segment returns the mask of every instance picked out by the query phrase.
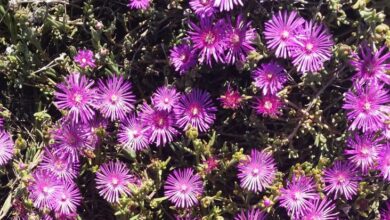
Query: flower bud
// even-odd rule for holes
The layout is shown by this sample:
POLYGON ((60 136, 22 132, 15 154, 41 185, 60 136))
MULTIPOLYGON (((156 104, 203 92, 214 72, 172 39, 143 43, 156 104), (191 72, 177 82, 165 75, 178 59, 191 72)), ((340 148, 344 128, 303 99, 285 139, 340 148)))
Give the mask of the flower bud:
POLYGON ((190 127, 185 133, 187 137, 191 140, 195 140, 198 136, 198 131, 196 127, 190 127))

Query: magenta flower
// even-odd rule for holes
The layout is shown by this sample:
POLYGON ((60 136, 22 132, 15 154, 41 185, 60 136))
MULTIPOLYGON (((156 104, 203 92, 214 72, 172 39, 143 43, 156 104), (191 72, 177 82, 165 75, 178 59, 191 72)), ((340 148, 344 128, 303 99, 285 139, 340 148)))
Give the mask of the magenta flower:
POLYGON ((261 211, 258 209, 257 209, 253 208, 255 209, 250 209, 246 211, 243 211, 243 210, 238 214, 235 216, 234 220, 266 220, 266 214, 265 214, 261 211))
POLYGON ((378 163, 378 169, 380 170, 381 174, 384 178, 386 180, 390 182, 390 145, 387 141, 386 145, 385 143, 380 150, 379 154, 378 163))
POLYGON ((0 117, 0 130, 3 130, 4 128, 4 119, 0 117))
POLYGON ((164 146, 169 142, 173 141, 174 136, 178 133, 176 126, 175 116, 173 112, 169 112, 165 110, 157 110, 148 105, 145 102, 141 108, 141 121, 151 133, 149 139, 150 142, 154 142, 158 146, 164 146))
POLYGON ((275 95, 268 95, 260 98, 256 98, 254 109, 255 109, 257 114, 262 115, 265 117, 270 117, 274 118, 279 117, 277 116, 281 114, 280 110, 282 106, 282 103, 279 97, 275 95))
POLYGON ((361 168, 362 171, 365 175, 369 170, 369 169, 373 167, 378 158, 379 150, 381 144, 379 143, 382 139, 377 139, 374 134, 366 133, 367 134, 360 135, 356 134, 348 139, 347 143, 347 147, 348 147, 345 151, 345 155, 349 156, 348 160, 352 163, 357 167, 361 168))
POLYGON ((296 38, 291 45, 291 49, 290 52, 293 59, 292 63, 296 66, 298 71, 303 72, 314 72, 320 70, 323 66, 324 62, 329 60, 331 57, 333 42, 330 35, 324 25, 320 24, 316 24, 314 21, 304 22, 304 27, 300 31, 301 34, 296 35, 296 38))
POLYGON ((118 161, 116 162, 110 161, 101 165, 99 170, 96 174, 96 187, 99 191, 99 195, 111 203, 115 203, 119 202, 119 197, 125 194, 130 195, 130 189, 128 188, 128 184, 134 182, 129 170, 124 163, 118 161))
POLYGON ((290 56, 289 46, 293 43, 296 35, 300 30, 305 20, 299 16, 296 11, 289 12, 285 11, 279 11, 278 13, 273 15, 272 19, 271 19, 265 23, 265 29, 264 34, 267 41, 267 47, 275 51, 276 57, 281 57, 286 58, 290 56))
POLYGON ((94 55, 92 51, 90 50, 79 50, 75 57, 74 56, 74 61, 82 68, 90 67, 93 68, 97 65, 95 65, 95 60, 93 57, 94 55))
POLYGON ((220 11, 229 11, 233 9, 235 5, 236 6, 239 6, 237 5, 243 6, 243 4, 242 0, 215 0, 214 5, 215 7, 219 7, 220 11))
POLYGON ((193 47, 187 43, 183 43, 173 47, 170 51, 170 57, 169 55, 170 62, 174 67, 176 71, 180 73, 180 75, 183 75, 192 69, 196 64, 196 58, 197 54, 193 47))
POLYGON ((245 62, 247 56, 250 52, 256 50, 253 46, 256 37, 256 33, 255 29, 251 27, 251 22, 246 22, 241 14, 236 17, 235 25, 233 25, 231 19, 227 19, 226 36, 225 35, 227 52, 225 59, 226 63, 234 64, 238 61, 241 62, 245 62))
POLYGON ((217 62, 224 62, 224 53, 226 44, 225 39, 225 25, 223 21, 224 20, 220 20, 214 24, 212 23, 211 19, 207 18, 201 18, 199 27, 191 21, 189 24, 191 30, 188 31, 189 37, 193 43, 195 49, 200 51, 199 54, 200 56, 199 61, 202 63, 207 63, 210 67, 212 64, 212 58, 217 62))
POLYGON ((245 189, 255 192, 262 192, 263 190, 271 185, 275 178, 276 172, 277 171, 275 162, 271 154, 253 149, 249 157, 245 161, 241 161, 238 165, 238 177, 240 180, 240 186, 245 189))
POLYGON ((359 178, 357 174, 356 168, 351 164, 347 162, 336 161, 333 166, 325 170, 324 175, 324 179, 326 186, 323 190, 327 191, 327 195, 334 193, 334 199, 336 199, 342 195, 348 200, 352 199, 353 196, 357 194, 357 191, 359 183, 359 178))
POLYGON ((79 206, 81 201, 81 194, 79 189, 75 183, 71 182, 67 182, 62 184, 62 186, 60 190, 54 199, 54 210, 58 213, 68 215, 76 212, 77 210, 77 206, 79 206))
POLYGON ((128 117, 121 121, 120 128, 118 134, 118 139, 119 143, 123 145, 123 148, 127 149, 131 149, 135 151, 138 151, 143 150, 149 147, 149 143, 150 132, 147 127, 147 126, 142 123, 141 120, 134 115, 130 115, 132 116, 128 117))
POLYGON ((57 108, 61 110, 67 110, 69 118, 75 123, 82 122, 86 122, 94 117, 95 113, 93 109, 95 106, 95 96, 96 98, 95 90, 93 87, 94 82, 88 79, 84 76, 80 75, 80 73, 74 73, 67 76, 64 82, 57 85, 57 90, 54 94, 55 101, 54 102, 57 108))
POLYGON ((366 87, 357 86, 356 92, 348 91, 345 96, 346 98, 343 108, 349 111, 347 114, 348 118, 352 123, 349 128, 351 130, 360 129, 364 132, 369 131, 377 131, 383 128, 384 122, 390 118, 387 114, 390 110, 390 107, 386 105, 390 102, 390 93, 381 85, 375 84, 371 84, 366 87))
POLYGON ((351 65, 354 67, 357 72, 353 79, 358 81, 361 85, 366 82, 371 83, 378 83, 383 82, 390 85, 390 76, 385 72, 390 68, 390 64, 386 63, 390 58, 390 52, 385 52, 386 48, 385 46, 381 47, 376 53, 372 48, 365 43, 365 44, 360 45, 359 52, 352 55, 351 65))
POLYGON ((217 99, 221 102, 223 108, 226 109, 231 109, 235 110, 239 108, 241 104, 242 100, 242 95, 240 94, 238 90, 233 90, 229 84, 224 94, 220 96, 221 97, 217 99))
POLYGON ((202 18, 207 17, 211 17, 216 12, 216 8, 214 6, 214 0, 190 0, 189 4, 192 10, 194 11, 196 15, 202 18))
POLYGON ((326 198, 322 199, 318 199, 312 200, 307 209, 304 210, 301 218, 298 219, 305 220, 338 220, 338 215, 339 213, 335 211, 336 207, 334 203, 326 198))
POLYGON ((171 111, 173 108, 178 102, 180 98, 180 92, 177 92, 176 88, 164 86, 159 88, 158 88, 154 94, 153 92, 152 99, 152 103, 154 107, 158 110, 164 110, 171 111))
POLYGON ((93 136, 90 129, 85 125, 66 123, 68 122, 62 122, 61 127, 57 129, 54 133, 54 139, 56 142, 56 152, 61 154, 68 153, 69 159, 73 162, 78 162, 80 153, 81 155, 84 150, 94 150, 95 146, 93 144, 93 136))
POLYGON ((203 191, 203 183, 199 175, 195 173, 192 168, 186 168, 182 169, 176 169, 171 173, 169 175, 164 186, 164 193, 167 198, 173 203, 174 203, 175 207, 184 208, 188 208, 198 204, 198 197, 202 195, 203 191))
POLYGON ((14 143, 10 134, 4 130, 0 130, 0 166, 4 165, 9 162, 12 158, 14 154, 14 143))
POLYGON ((287 186, 281 189, 280 202, 281 206, 286 208, 288 210, 288 214, 293 218, 297 218, 303 214, 305 209, 308 209, 311 200, 319 198, 319 194, 315 190, 315 184, 313 178, 304 176, 297 177, 293 176, 292 180, 287 182, 287 186))
POLYGON ((178 126, 186 130, 191 126, 198 129, 199 131, 203 132, 207 131, 214 122, 215 118, 216 118, 215 113, 217 109, 213 104, 210 94, 206 91, 198 89, 192 89, 192 91, 182 96, 180 100, 175 109, 175 112, 177 116, 177 122, 178 126))
POLYGON ((149 8, 150 6, 151 0, 129 0, 129 3, 127 5, 129 8, 134 9, 138 9, 145 10, 149 8))
POLYGON ((58 179, 68 182, 72 181, 78 174, 78 170, 79 166, 77 162, 73 162, 69 159, 71 158, 68 153, 58 152, 52 152, 52 150, 48 150, 46 149, 44 153, 42 161, 39 165, 39 167, 43 170, 49 171, 50 172, 55 175, 58 179))
POLYGON ((218 160, 214 157, 210 156, 207 160, 203 161, 203 164, 205 168, 205 170, 204 170, 206 174, 210 174, 210 173, 218 168, 219 164, 218 160))
POLYGON ((98 85, 96 105, 99 109, 103 116, 112 120, 120 119, 121 120, 125 118, 127 114, 133 110, 134 108, 135 97, 131 90, 132 87, 130 82, 125 81, 123 77, 114 75, 105 81, 99 80, 98 85))
POLYGON ((61 190, 62 186, 61 182, 57 180, 57 178, 51 173, 47 171, 38 169, 33 172, 32 176, 32 180, 29 184, 28 188, 29 192, 29 198, 32 200, 35 207, 41 209, 47 208, 52 209, 53 207, 55 198, 61 190))
POLYGON ((280 65, 273 61, 270 61, 272 62, 262 64, 262 65, 253 72, 252 77, 254 81, 254 85, 259 88, 262 89, 263 94, 265 95, 269 94, 274 95, 282 89, 287 81, 287 74, 284 68, 280 66, 280 65))

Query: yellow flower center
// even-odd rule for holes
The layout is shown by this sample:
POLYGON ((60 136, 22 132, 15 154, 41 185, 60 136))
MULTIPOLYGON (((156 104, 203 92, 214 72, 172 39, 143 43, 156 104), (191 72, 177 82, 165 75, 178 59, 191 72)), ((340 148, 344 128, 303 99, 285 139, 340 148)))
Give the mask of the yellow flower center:
POLYGON ((74 96, 74 101, 77 103, 81 103, 83 98, 81 94, 76 93, 74 96))
POLYGON ((259 174, 259 170, 260 169, 256 168, 252 170, 252 174, 253 176, 257 176, 259 174))
POLYGON ((306 49, 308 52, 312 52, 312 51, 314 47, 315 46, 311 43, 307 43, 306 45, 306 49))
POLYGON ((269 101, 265 101, 264 106, 264 108, 268 110, 272 109, 272 105, 273 106, 271 102, 269 101))
POLYGON ((282 39, 287 39, 289 36, 289 32, 286 30, 284 30, 281 35, 282 39))
POLYGON ((240 42, 240 36, 237 34, 233 34, 231 40, 233 44, 236 44, 240 42))
POLYGON ((371 104, 368 102, 367 101, 364 105, 364 109, 366 110, 370 110, 371 108, 371 104))
POLYGON ((198 114, 199 113, 199 109, 195 107, 192 109, 192 115, 194 115, 194 116, 198 114))
POLYGON ((118 96, 114 94, 111 96, 111 102, 115 103, 118 99, 118 96))
POLYGON ((158 121, 158 125, 160 126, 164 125, 164 119, 162 118, 161 117, 158 121))
POLYGON ((213 44, 215 40, 215 36, 212 32, 208 32, 205 38, 205 42, 208 44, 213 44))
POLYGON ((117 178, 113 178, 112 180, 112 184, 113 186, 117 186, 119 182, 117 178))

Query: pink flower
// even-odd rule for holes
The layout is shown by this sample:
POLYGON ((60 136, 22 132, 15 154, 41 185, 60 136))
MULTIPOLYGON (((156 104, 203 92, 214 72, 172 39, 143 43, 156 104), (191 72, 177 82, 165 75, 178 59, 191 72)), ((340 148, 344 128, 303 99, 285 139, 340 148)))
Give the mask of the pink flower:
POLYGON ((303 72, 313 72, 318 71, 323 68, 324 62, 330 60, 332 53, 333 40, 331 39, 332 35, 330 35, 324 25, 320 24, 316 24, 314 21, 304 22, 304 27, 300 30, 300 34, 298 34, 293 42, 289 47, 291 55, 293 59, 292 63, 296 66, 298 71, 303 72))
POLYGON ((315 184, 313 178, 309 177, 301 176, 299 177, 293 176, 292 180, 287 183, 287 186, 281 189, 280 202, 281 206, 286 208, 288 210, 288 214, 293 218, 298 218, 304 214, 304 210, 308 209, 310 204, 311 204, 311 200, 319 198, 319 194, 315 191, 315 184))
POLYGON ((182 208, 188 208, 193 206, 198 203, 198 198, 203 192, 203 183, 199 175, 195 173, 192 168, 186 168, 184 169, 177 169, 172 172, 168 177, 166 182, 164 186, 164 193, 167 198, 177 207, 182 208))
POLYGON ((324 179, 326 186, 324 189, 328 195, 334 193, 334 198, 337 199, 341 195, 345 196, 346 200, 351 200, 353 196, 357 194, 357 191, 359 182, 359 178, 357 175, 356 169, 354 166, 347 162, 336 161, 332 167, 325 170, 324 175, 324 179))
POLYGON ((54 94, 54 102, 58 109, 63 110, 67 110, 69 118, 71 119, 73 123, 83 122, 85 123, 92 119, 95 114, 94 110, 95 106, 96 91, 93 87, 94 83, 93 81, 88 79, 86 76, 80 75, 80 73, 74 73, 67 76, 64 82, 57 85, 57 90, 54 94))
POLYGON ((90 50, 79 50, 75 57, 74 56, 74 61, 82 68, 90 67, 93 68, 95 67, 95 60, 93 57, 94 55, 92 51, 90 50))
POLYGON ((255 192, 260 192, 271 185, 275 178, 276 172, 277 171, 275 162, 271 155, 271 154, 261 151, 256 150, 252 149, 250 156, 248 156, 247 160, 240 162, 238 166, 238 177, 240 180, 240 186, 245 189, 255 192))
POLYGON ((281 103, 280 98, 275 95, 268 95, 260 98, 256 98, 254 109, 255 109, 257 114, 274 118, 281 114, 280 110, 282 106, 282 101, 281 103))
POLYGON ((217 99, 221 102, 223 108, 226 109, 231 109, 235 110, 239 108, 241 104, 242 100, 242 96, 239 92, 238 90, 233 90, 229 84, 224 94, 220 96, 221 97, 217 99))
POLYGON ((199 131, 204 132, 208 130, 214 122, 216 117, 215 113, 217 110, 212 101, 210 94, 206 91, 198 89, 192 89, 192 91, 188 93, 183 95, 176 106, 174 110, 176 115, 177 121, 178 126, 186 130, 191 126, 197 128, 199 131))
POLYGON ((212 59, 216 62, 224 62, 224 52, 226 47, 225 34, 225 23, 221 20, 217 21, 214 25, 211 18, 201 18, 199 26, 192 22, 189 23, 191 31, 188 31, 189 37, 194 45, 194 49, 199 50, 199 59, 200 63, 207 63, 210 67, 212 64, 212 59))
POLYGON ((164 110, 171 111, 175 105, 177 105, 178 102, 180 98, 180 92, 177 92, 176 88, 164 86, 159 88, 158 88, 154 94, 153 92, 152 99, 152 103, 154 107, 158 110, 164 110))
POLYGON ((116 76, 114 75, 105 81, 99 80, 98 85, 96 104, 102 115, 106 118, 113 120, 119 119, 121 120, 125 118, 127 114, 131 112, 134 109, 135 97, 131 90, 132 86, 130 82, 126 81, 122 76, 116 76))
POLYGON ((273 15, 271 19, 265 23, 265 29, 264 34, 267 41, 267 47, 275 51, 276 57, 281 57, 286 58, 290 56, 289 46, 292 44, 297 34, 301 29, 304 22, 304 19, 300 17, 296 11, 289 12, 285 11, 279 11, 278 13, 273 15))
POLYGON ((75 183, 71 182, 67 182, 62 185, 61 189, 55 197, 54 202, 54 210, 59 213, 67 215, 74 213, 77 211, 77 206, 79 206, 81 201, 81 196, 80 191, 75 183))
POLYGON ((108 161, 110 162, 105 163, 101 165, 99 170, 96 174, 96 187, 99 191, 99 193, 103 198, 112 203, 116 203, 119 202, 119 197, 124 194, 130 195, 130 189, 128 188, 128 184, 133 182, 133 177, 128 173, 130 172, 124 163, 117 161, 119 162, 108 161))

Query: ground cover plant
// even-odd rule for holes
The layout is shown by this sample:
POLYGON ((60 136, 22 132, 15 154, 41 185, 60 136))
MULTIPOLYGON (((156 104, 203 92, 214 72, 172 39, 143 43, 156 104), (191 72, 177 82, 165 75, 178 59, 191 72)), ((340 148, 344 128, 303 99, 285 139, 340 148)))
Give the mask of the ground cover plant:
POLYGON ((165 0, 64 0, 40 1, 0 0, 0 219, 235 219, 239 220, 288 219, 390 219, 390 91, 390 2, 386 0, 165 0))

